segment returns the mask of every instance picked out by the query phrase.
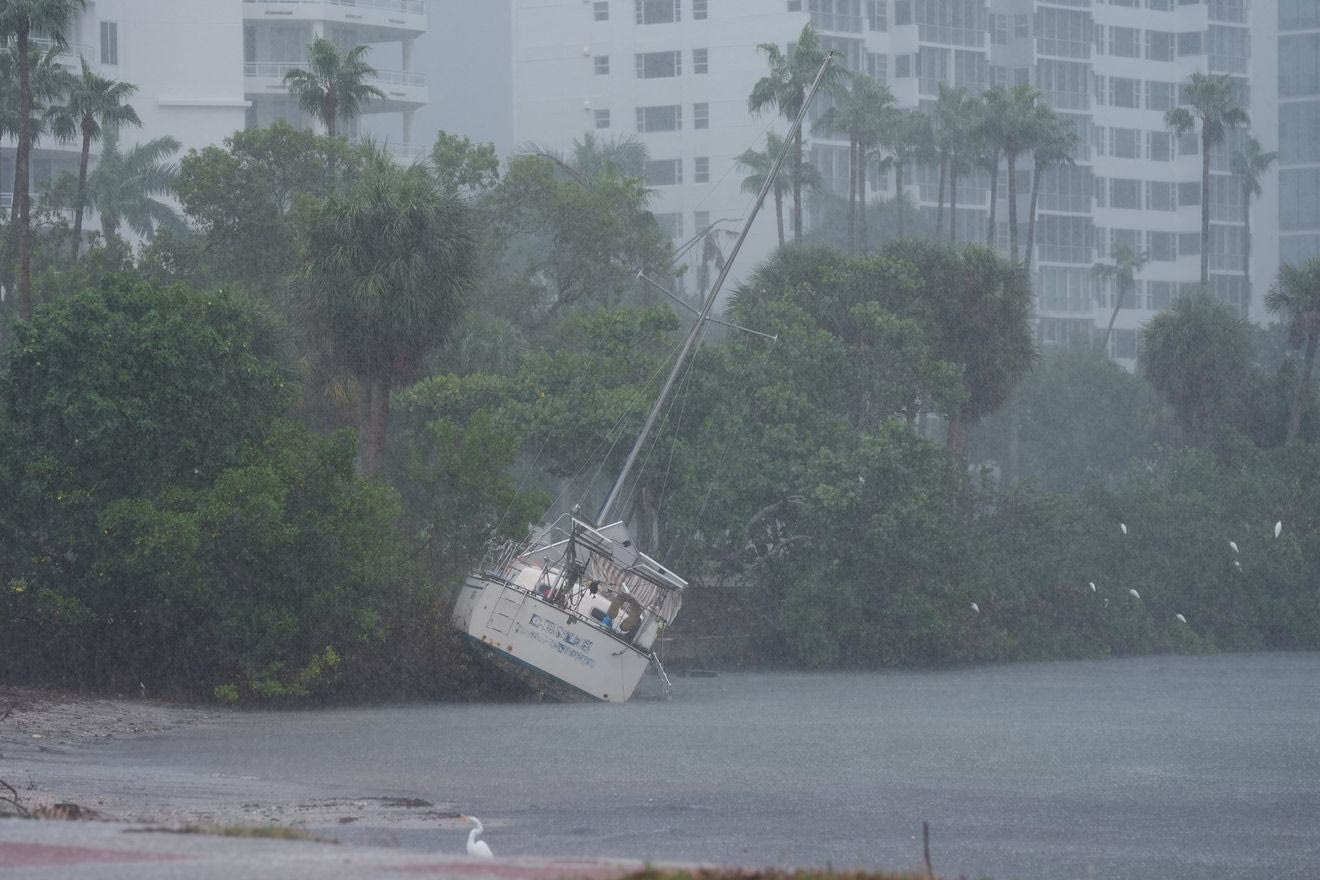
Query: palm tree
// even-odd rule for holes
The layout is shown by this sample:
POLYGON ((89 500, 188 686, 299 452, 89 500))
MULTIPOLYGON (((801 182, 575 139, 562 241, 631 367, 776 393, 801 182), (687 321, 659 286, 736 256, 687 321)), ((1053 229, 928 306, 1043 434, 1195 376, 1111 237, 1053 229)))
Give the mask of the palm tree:
POLYGON ((1291 345, 1305 349, 1303 363, 1291 408, 1286 441, 1293 441, 1299 434, 1301 415, 1310 393, 1310 383, 1318 344, 1320 340, 1320 258, 1312 257, 1299 267, 1288 264, 1281 265, 1275 282, 1265 297, 1265 305, 1270 312, 1286 316, 1289 323, 1289 336, 1291 345))
POLYGON ((982 93, 982 112, 977 122, 976 135, 982 145, 984 166, 990 176, 990 187, 986 245, 994 249, 996 242, 996 216, 998 195, 999 167, 1002 158, 1005 139, 1004 122, 1011 95, 1004 86, 993 86, 982 93))
POLYGON ((859 249, 857 231, 858 204, 864 217, 866 206, 866 166, 870 155, 879 140, 881 128, 886 118, 888 110, 896 104, 896 99, 887 86, 863 74, 851 74, 851 88, 838 90, 833 105, 824 112, 813 127, 813 131, 846 134, 849 140, 849 156, 848 237, 849 249, 856 253, 859 249))
POLYGON ((1126 244, 1118 244, 1111 252, 1112 263, 1096 263, 1092 269, 1093 275, 1100 281, 1116 283, 1117 291, 1114 307, 1102 343, 1101 349, 1107 353, 1110 338, 1117 316, 1123 306, 1126 295, 1135 285, 1135 276, 1149 261, 1149 252, 1138 252, 1126 244))
MULTIPOLYGON (((773 107, 788 120, 794 120, 805 102, 807 93, 826 57, 814 28, 806 24, 789 54, 782 52, 776 43, 760 43, 757 48, 767 55, 769 74, 756 82, 748 100, 749 113, 758 114, 768 107, 773 107)), ((793 190, 792 220, 795 242, 803 239, 802 215, 802 187, 805 180, 802 133, 799 128, 794 137, 791 181, 793 190)), ((822 87, 832 91, 847 72, 832 65, 826 72, 822 87)))
POLYGON ((1007 103, 1002 107, 1001 146, 1007 166, 1007 204, 1009 231, 1010 261, 1016 263, 1018 258, 1017 161, 1021 154, 1033 148, 1038 134, 1036 127, 1040 119, 1041 93, 1029 85, 1021 84, 1009 91, 1007 103))
POLYGON ((950 242, 956 242, 957 179, 960 170, 970 167, 968 157, 972 152, 972 136, 979 113, 979 99, 971 95, 963 87, 950 87, 942 81, 939 85, 939 95, 933 110, 936 141, 940 157, 940 178, 936 233, 939 234, 943 204, 944 181, 947 173, 949 185, 950 220, 949 227, 950 242))
POLYGON ((36 138, 33 120, 33 95, 30 64, 30 44, 33 33, 44 35, 56 49, 63 50, 67 45, 66 35, 77 13, 85 10, 85 0, 0 0, 0 39, 12 39, 18 63, 19 101, 19 129, 16 147, 15 170, 16 183, 14 198, 18 206, 19 246, 19 312, 21 320, 30 320, 32 311, 31 292, 31 268, 30 187, 29 170, 31 153, 36 138))
MULTIPOLYGON (((767 149, 763 152, 749 148, 735 158, 740 168, 752 172, 740 183, 743 193, 758 194, 774 163, 774 159, 783 147, 783 139, 773 132, 768 132, 767 137, 767 149)), ((779 175, 775 179, 772 189, 774 200, 779 246, 783 246, 785 242, 783 214, 783 200, 791 185, 786 177, 779 175)))
POLYGON ((1231 76, 1227 74, 1216 75, 1197 72, 1192 74, 1186 89, 1185 100, 1190 107, 1180 106, 1167 111, 1165 115, 1166 126, 1179 136, 1189 134, 1200 122, 1202 167, 1201 204, 1201 243, 1200 282, 1203 288, 1209 285, 1210 190, 1211 148, 1223 141, 1229 129, 1249 125, 1249 117, 1238 101, 1238 90, 1231 76))
POLYGON ((413 378, 428 352, 443 343, 462 315, 463 298, 477 271, 474 237, 469 210, 459 197, 447 192, 422 164, 402 168, 380 150, 369 148, 362 172, 347 189, 331 195, 305 213, 302 234, 303 260, 293 288, 308 323, 324 337, 336 361, 358 377, 366 393, 366 417, 362 432, 361 467, 363 475, 375 478, 381 473, 388 423, 390 390, 413 378))
POLYGON ((86 60, 81 59, 81 76, 72 79, 67 103, 53 115, 52 132, 65 141, 81 135, 81 146, 78 185, 74 208, 74 222, 71 247, 73 259, 77 259, 82 241, 82 223, 87 194, 87 183, 91 144, 101 139, 105 129, 117 131, 124 125, 142 126, 134 107, 123 102, 137 91, 137 86, 103 77, 93 72, 86 60))
POLYGON ((329 137, 337 136, 339 119, 349 121, 359 116, 363 105, 371 99, 384 99, 384 93, 374 86, 367 84, 366 80, 378 72, 363 60, 370 47, 363 45, 357 46, 342 54, 334 43, 327 39, 318 37, 308 47, 308 69, 293 69, 285 73, 284 82, 291 96, 297 98, 301 110, 313 115, 325 126, 329 137))
POLYGON ((891 111, 882 141, 891 153, 895 175, 896 195, 896 224, 898 237, 903 238, 905 234, 905 214, 906 202, 904 188, 906 170, 914 164, 929 161, 935 154, 933 129, 928 114, 915 110, 895 110, 891 111))
POLYGON ((585 132, 581 140, 574 140, 568 165, 588 179, 609 176, 644 178, 648 151, 644 144, 632 136, 624 135, 612 140, 598 141, 592 132, 585 132))
MULTIPOLYGON (((51 127, 53 119, 61 109, 59 102, 72 88, 72 76, 60 61, 60 50, 54 47, 43 51, 34 43, 29 50, 29 77, 32 99, 29 123, 34 146, 51 127)), ((0 49, 0 136, 8 136, 17 140, 21 133, 20 96, 18 86, 18 63, 16 51, 13 47, 0 49)), ((10 218, 12 243, 5 262, 7 268, 16 253, 19 201, 16 197, 12 202, 10 218)), ((18 193, 19 183, 16 173, 12 192, 18 193)))
POLYGON ((126 224, 136 234, 145 238, 151 236, 159 227, 182 228, 182 221, 169 205, 153 197, 171 192, 176 171, 174 165, 166 160, 180 150, 180 144, 176 139, 167 136, 153 139, 144 144, 138 144, 126 152, 120 152, 118 131, 112 128, 104 130, 102 147, 97 164, 89 174, 86 187, 86 205, 99 213, 103 235, 107 241, 116 236, 121 225, 126 224))
POLYGON ((1278 152, 1265 152, 1259 141, 1253 137, 1248 137, 1245 150, 1234 152, 1232 159, 1232 171, 1242 180, 1243 194, 1243 271, 1247 294, 1246 301, 1250 303, 1250 263, 1251 245, 1250 208, 1252 199, 1262 194, 1261 178, 1278 158, 1278 152))
POLYGON ((1033 176, 1023 263, 1029 272, 1032 261, 1040 187, 1043 175, 1049 168, 1073 164, 1075 153, 1079 144, 1079 137, 1071 124, 1047 105, 1042 104, 1039 108, 1035 129, 1035 139, 1032 145, 1033 157, 1033 176))

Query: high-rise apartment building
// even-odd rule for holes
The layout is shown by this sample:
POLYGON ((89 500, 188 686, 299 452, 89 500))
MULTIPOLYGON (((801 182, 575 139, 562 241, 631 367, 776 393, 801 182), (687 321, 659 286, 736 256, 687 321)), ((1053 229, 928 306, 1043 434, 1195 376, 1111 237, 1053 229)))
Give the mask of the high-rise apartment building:
MULTIPOLYGON (((978 93, 990 85, 1033 84, 1072 123, 1082 142, 1072 164, 1049 170, 1043 178, 1033 256, 1039 334, 1046 344, 1089 340, 1108 323, 1115 293, 1096 282, 1090 269, 1124 242, 1151 257, 1117 321, 1110 352, 1121 360, 1135 359, 1138 327, 1187 287, 1199 283, 1201 198, 1211 199, 1210 288, 1244 314, 1256 314, 1278 262, 1277 246, 1253 251, 1251 281, 1246 278, 1242 188, 1231 173, 1230 156, 1244 145, 1247 131, 1237 130, 1213 154, 1210 192, 1202 195, 1199 138, 1174 136, 1163 123, 1193 71, 1232 74, 1253 117, 1252 133, 1271 151, 1277 140, 1269 21, 1274 4, 1244 0, 719 0, 514 0, 514 140, 565 148, 585 133, 639 138, 650 152, 647 174, 657 215, 680 243, 712 223, 741 217, 749 204, 734 157, 749 147, 764 149, 766 129, 784 132, 788 124, 772 114, 750 117, 746 98, 767 67, 759 42, 787 48, 809 21, 845 66, 887 83, 903 107, 929 106, 942 82, 978 93)), ((982 170, 959 178, 957 228, 959 240, 993 240, 1007 249, 1006 175, 1001 172, 996 231, 987 229, 990 175, 982 170)), ((828 186, 847 193, 849 153, 846 142, 813 135, 810 156, 828 186)), ((939 193, 936 168, 912 168, 907 191, 932 213, 939 193)), ((1273 239, 1275 183, 1271 173, 1251 216, 1258 239, 1273 239)), ((774 219, 766 212, 748 242, 749 265, 775 245, 774 219)), ((1027 224, 1032 157, 1024 156, 1017 171, 1020 229, 1027 224)), ((893 180, 871 174, 871 198, 894 195, 893 180)), ((1320 41, 1320 25, 1313 21, 1313 40, 1320 41)), ((1312 226, 1320 243, 1319 213, 1312 226)))
MULTIPOLYGON (((285 71, 306 64, 306 48, 313 38, 323 36, 343 47, 366 43, 373 49, 367 60, 379 71, 372 81, 387 97, 367 104, 363 112, 397 115, 404 136, 389 143, 391 149, 406 155, 417 151, 411 147, 411 116, 429 97, 423 75, 412 71, 413 42, 427 27, 424 0, 95 0, 74 22, 61 63, 76 71, 82 57, 101 75, 136 85, 139 90, 129 99, 144 125, 123 131, 121 138, 125 148, 166 134, 179 139, 184 150, 218 143, 238 129, 284 119, 300 126, 308 124, 282 84, 285 71)), ((40 193, 62 172, 77 173, 79 143, 61 144, 47 136, 39 142, 32 161, 33 192, 40 193)), ((14 154, 12 138, 0 143, 0 204, 12 205, 14 154)))

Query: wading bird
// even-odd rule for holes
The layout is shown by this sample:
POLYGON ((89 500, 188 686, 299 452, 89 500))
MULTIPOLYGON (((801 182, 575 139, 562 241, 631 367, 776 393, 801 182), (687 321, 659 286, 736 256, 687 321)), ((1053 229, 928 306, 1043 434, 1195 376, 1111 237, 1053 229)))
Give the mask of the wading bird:
POLYGON ((1186 619, 1182 613, 1175 614, 1175 619, 1181 623, 1185 624, 1187 623, 1186 619))
POLYGON ((972 602, 970 605, 973 611, 979 614, 980 610, 979 606, 976 602, 972 602))
POLYGON ((1129 594, 1133 597, 1139 600, 1141 599, 1139 592, 1135 589, 1129 589, 1129 594))
POLYGON ((466 846, 466 851, 469 856, 484 858, 493 858, 493 853, 485 841, 476 839, 485 830, 480 820, 475 817, 467 816, 461 816, 464 820, 472 823, 476 826, 470 831, 466 846))
POLYGON ((1230 540, 1229 545, 1233 552, 1236 554, 1239 552, 1238 546, 1236 545, 1235 541, 1230 540))
POLYGON ((1128 531, 1125 523, 1120 522, 1119 524, 1122 534, 1126 535, 1128 531))
POLYGON ((1274 528, 1274 534, 1277 539, 1280 536, 1282 528, 1282 521, 1277 521, 1274 528))

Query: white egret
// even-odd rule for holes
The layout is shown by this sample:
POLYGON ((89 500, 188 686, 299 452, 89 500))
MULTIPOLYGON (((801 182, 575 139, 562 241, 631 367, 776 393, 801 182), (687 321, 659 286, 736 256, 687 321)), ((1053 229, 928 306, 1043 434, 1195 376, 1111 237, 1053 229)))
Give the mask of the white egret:
POLYGON ((979 614, 980 610, 979 605, 975 602, 971 602, 970 605, 973 611, 979 614))
POLYGON ((1277 520, 1274 529, 1274 534, 1277 539, 1280 536, 1282 528, 1282 522, 1277 520))
POLYGON ((1188 622, 1182 613, 1175 614, 1175 619, 1184 624, 1188 622))
POLYGON ((1239 552, 1239 549, 1235 542, 1231 540, 1228 543, 1233 552, 1236 554, 1239 552))
POLYGON ((1236 570, 1240 572, 1242 569, 1240 562, 1237 560, 1233 560, 1233 564, 1236 570))
POLYGON ((1139 592, 1135 589, 1129 589, 1129 595, 1139 600, 1141 599, 1139 592))
POLYGON ((1088 582, 1088 584, 1092 593, 1096 593, 1097 589, 1094 582, 1088 582))
POLYGON ((1122 534, 1126 535, 1128 531, 1127 527, 1125 523, 1120 522, 1119 524, 1122 534))
POLYGON ((461 816, 463 820, 473 823, 476 827, 470 831, 466 846, 467 855, 482 858, 493 858, 493 853, 485 841, 477 839, 478 835, 484 833, 484 827, 478 818, 470 816, 461 816))

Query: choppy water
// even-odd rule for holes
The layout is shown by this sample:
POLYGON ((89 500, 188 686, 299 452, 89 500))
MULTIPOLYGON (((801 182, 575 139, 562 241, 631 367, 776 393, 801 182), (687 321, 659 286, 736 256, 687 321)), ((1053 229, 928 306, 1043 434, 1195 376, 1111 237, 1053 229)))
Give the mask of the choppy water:
MULTIPOLYGON (((1320 878, 1320 654, 1169 658, 1017 665, 924 673, 727 675, 714 679, 677 679, 674 700, 610 705, 455 705, 244 715, 215 729, 122 745, 124 759, 360 789, 363 795, 386 788, 449 803, 484 818, 496 854, 588 855, 731 862, 753 865, 915 868, 921 860, 920 823, 930 821, 936 872, 1002 878, 1320 878)), ((430 832, 407 832, 396 842, 423 849, 460 848, 430 832)))

